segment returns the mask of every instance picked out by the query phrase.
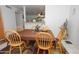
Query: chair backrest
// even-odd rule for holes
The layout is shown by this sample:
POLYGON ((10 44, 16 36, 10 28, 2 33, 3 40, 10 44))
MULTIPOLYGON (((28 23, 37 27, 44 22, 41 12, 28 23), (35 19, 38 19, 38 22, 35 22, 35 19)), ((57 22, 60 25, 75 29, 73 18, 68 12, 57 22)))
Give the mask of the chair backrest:
POLYGON ((51 44, 52 46, 53 37, 48 33, 43 32, 39 32, 38 34, 37 32, 36 39, 36 40, 38 47, 46 48, 50 48, 51 44))
POLYGON ((15 31, 9 30, 11 31, 6 31, 5 34, 6 39, 8 40, 10 44, 16 44, 21 42, 21 39, 19 34, 15 31))
POLYGON ((66 29, 61 29, 60 32, 59 32, 57 37, 59 40, 60 41, 64 38, 65 30, 66 29))

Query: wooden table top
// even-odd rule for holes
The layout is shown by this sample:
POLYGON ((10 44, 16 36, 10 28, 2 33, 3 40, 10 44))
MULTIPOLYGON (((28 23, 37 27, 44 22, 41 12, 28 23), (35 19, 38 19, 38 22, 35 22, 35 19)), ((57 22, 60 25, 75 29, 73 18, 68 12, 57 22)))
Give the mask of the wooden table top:
POLYGON ((37 32, 34 31, 30 29, 28 29, 18 32, 20 35, 22 39, 27 40, 34 40, 35 38, 35 36, 37 32))
POLYGON ((23 41, 24 40, 35 40, 35 37, 38 32, 34 31, 31 29, 26 29, 17 33, 21 34, 20 35, 23 41))

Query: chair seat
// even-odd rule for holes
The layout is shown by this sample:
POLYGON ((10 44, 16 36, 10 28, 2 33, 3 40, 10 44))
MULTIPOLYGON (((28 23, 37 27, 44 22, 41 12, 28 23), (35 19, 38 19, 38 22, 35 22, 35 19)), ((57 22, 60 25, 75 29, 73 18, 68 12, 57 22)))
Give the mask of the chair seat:
POLYGON ((25 42, 21 41, 23 42, 15 43, 9 44, 12 46, 19 46, 23 44, 25 42))
POLYGON ((45 46, 38 46, 40 49, 47 50, 51 48, 52 46, 51 47, 49 46, 45 47, 47 46, 43 47, 45 46))
POLYGON ((39 47, 39 48, 44 50, 48 50, 50 47, 45 48, 47 47, 39 47))

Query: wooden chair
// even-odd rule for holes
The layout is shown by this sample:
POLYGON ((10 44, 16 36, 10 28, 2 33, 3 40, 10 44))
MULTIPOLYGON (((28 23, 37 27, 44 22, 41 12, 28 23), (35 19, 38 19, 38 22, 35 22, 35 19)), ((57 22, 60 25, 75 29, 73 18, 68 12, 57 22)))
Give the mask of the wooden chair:
POLYGON ((62 53, 62 46, 61 42, 64 37, 65 37, 65 32, 66 34, 65 29, 61 29, 59 33, 58 32, 57 40, 58 38, 57 47, 58 49, 59 47, 60 53, 62 53))
POLYGON ((48 33, 42 32, 38 32, 40 33, 37 33, 36 37, 36 41, 38 46, 38 51, 37 52, 38 54, 40 49, 44 50, 48 50, 49 55, 50 53, 50 49, 52 46, 53 37, 48 33))
POLYGON ((9 53, 11 54, 12 49, 17 47, 18 49, 19 47, 20 53, 21 55, 22 51, 22 50, 25 46, 26 48, 25 42, 21 41, 21 37, 20 36, 16 31, 10 31, 12 30, 5 32, 5 38, 8 40, 10 47, 9 53))

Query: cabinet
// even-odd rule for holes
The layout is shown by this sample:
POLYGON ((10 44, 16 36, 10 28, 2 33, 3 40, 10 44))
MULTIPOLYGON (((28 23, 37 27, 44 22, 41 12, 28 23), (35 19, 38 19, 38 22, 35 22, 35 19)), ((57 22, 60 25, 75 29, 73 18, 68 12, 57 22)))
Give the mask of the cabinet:
POLYGON ((1 9, 0 12, 0 39, 4 37, 4 30, 2 18, 1 13, 1 9))

